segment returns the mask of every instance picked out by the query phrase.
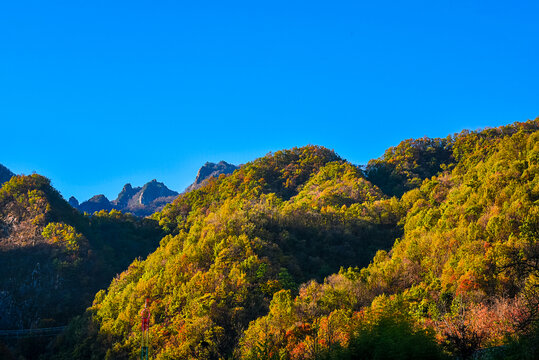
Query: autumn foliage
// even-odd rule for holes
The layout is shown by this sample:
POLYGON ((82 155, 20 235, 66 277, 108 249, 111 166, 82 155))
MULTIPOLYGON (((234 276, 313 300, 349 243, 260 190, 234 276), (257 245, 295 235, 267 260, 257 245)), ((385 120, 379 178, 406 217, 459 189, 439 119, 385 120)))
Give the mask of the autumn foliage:
POLYGON ((151 298, 151 352, 156 359, 396 359, 421 359, 480 356, 500 357, 537 351, 533 341, 538 319, 539 259, 539 119, 492 129, 455 134, 444 139, 406 140, 363 168, 352 165, 327 148, 309 146, 276 152, 242 166, 231 175, 210 180, 203 188, 184 194, 153 217, 166 232, 157 250, 144 259, 134 261, 127 270, 115 278, 107 290, 99 292, 87 314, 65 334, 53 359, 69 359, 75 354, 92 353, 111 360, 135 357, 140 341, 137 315, 146 297, 151 298))

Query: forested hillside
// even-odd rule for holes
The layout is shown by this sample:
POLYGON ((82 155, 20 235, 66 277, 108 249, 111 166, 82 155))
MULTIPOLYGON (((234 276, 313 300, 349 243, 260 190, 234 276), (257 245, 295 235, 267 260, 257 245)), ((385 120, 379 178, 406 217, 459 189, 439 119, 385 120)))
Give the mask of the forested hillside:
MULTIPOLYGON (((453 163, 438 175, 423 181, 420 187, 405 193, 398 202, 406 211, 403 237, 395 243, 390 252, 379 250, 369 267, 342 269, 321 283, 310 282, 301 286, 298 295, 286 290, 276 292, 270 306, 269 314, 252 322, 240 341, 238 353, 242 359, 277 358, 277 354, 293 359, 333 358, 338 359, 363 358, 428 358, 443 357, 442 351, 465 358, 473 355, 488 358, 538 358, 537 335, 539 255, 539 166, 539 125, 536 121, 474 133, 464 132, 450 140, 453 163), (476 353, 480 348, 491 348, 490 352, 476 353)), ((391 149, 389 164, 400 163, 392 157, 397 151, 391 149)), ((389 159, 385 158, 369 163, 375 166, 389 159)))
MULTIPOLYGON (((0 330, 38 328, 64 325, 91 304, 92 299, 98 290, 107 286, 116 273, 124 269, 138 256, 145 256, 157 247, 162 232, 156 221, 146 219, 142 220, 116 211, 96 213, 92 216, 84 216, 70 206, 50 184, 49 180, 39 175, 14 176, 0 188, 0 286, 0 330)), ((39 348, 35 342, 19 351, 31 358, 39 348)))
POLYGON ((443 139, 406 140, 363 168, 356 167, 326 148, 309 146, 276 152, 242 166, 231 175, 212 179, 200 189, 181 195, 154 217, 166 232, 158 249, 143 260, 136 260, 103 291, 99 292, 85 315, 75 321, 48 354, 52 359, 135 359, 140 345, 139 313, 146 297, 150 302, 151 355, 157 359, 211 359, 230 358, 253 359, 405 359, 459 357, 537 358, 539 198, 539 120, 475 132, 466 131, 443 139))

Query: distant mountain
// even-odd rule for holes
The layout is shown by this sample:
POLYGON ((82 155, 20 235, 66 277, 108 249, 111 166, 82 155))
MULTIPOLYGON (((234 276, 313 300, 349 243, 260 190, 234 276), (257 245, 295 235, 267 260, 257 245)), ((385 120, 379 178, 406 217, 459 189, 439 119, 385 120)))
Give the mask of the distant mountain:
MULTIPOLYGON (((70 204, 81 211, 86 212, 91 214, 97 211, 104 210, 109 211, 113 209, 131 213, 138 216, 147 216, 163 209, 165 205, 172 202, 180 193, 169 189, 165 184, 154 179, 141 187, 133 187, 129 182, 125 185, 115 200, 110 201, 103 195, 97 195, 79 204, 78 200, 74 196, 69 199, 70 204)), ((227 175, 232 173, 239 167, 221 160, 219 163, 206 162, 199 170, 195 180, 185 191, 186 193, 199 188, 209 179, 223 174, 227 175)))
POLYGON ((14 173, 12 173, 9 169, 4 166, 0 164, 0 185, 10 180, 13 175, 14 177, 14 173))
POLYGON ((72 207, 77 208, 79 207, 79 201, 73 196, 71 196, 68 201, 68 202, 72 207))
POLYGON ((69 202, 73 207, 78 208, 81 212, 86 212, 91 214, 97 211, 104 210, 109 211, 113 209, 119 210, 123 212, 128 212, 138 216, 146 216, 160 210, 167 204, 173 201, 175 197, 180 194, 175 191, 171 190, 162 183, 154 179, 143 186, 133 188, 131 184, 126 184, 115 200, 110 201, 103 195, 98 195, 94 196, 90 199, 79 204, 77 199, 73 197, 70 198, 69 202))
POLYGON ((155 201, 161 198, 174 197, 180 194, 178 192, 168 189, 163 183, 159 182, 158 183, 155 179, 147 183, 137 192, 131 198, 128 203, 128 207, 135 207, 143 205, 150 205, 155 201))
POLYGON ((140 187, 133 188, 131 184, 127 183, 123 188, 121 192, 118 195, 117 199, 113 200, 112 203, 115 207, 123 208, 127 207, 129 202, 142 188, 140 187))
POLYGON ((164 185, 165 184, 154 179, 146 184, 141 188, 140 187, 132 188, 130 184, 126 184, 118 196, 118 198, 112 202, 119 209, 126 212, 130 212, 136 215, 143 216, 149 215, 163 208, 167 204, 173 201, 180 193, 169 189, 164 185))
POLYGON ((190 186, 186 188, 185 192, 189 192, 199 188, 203 185, 205 181, 212 177, 219 177, 220 174, 224 174, 227 175, 232 173, 240 167, 228 163, 224 161, 220 161, 219 163, 215 163, 207 162, 199 169, 197 176, 194 182, 190 186))
POLYGON ((104 210, 108 211, 112 210, 113 207, 110 201, 104 195, 100 194, 101 195, 96 195, 86 201, 81 203, 77 208, 83 212, 86 212, 90 214, 94 213, 96 211, 104 210))

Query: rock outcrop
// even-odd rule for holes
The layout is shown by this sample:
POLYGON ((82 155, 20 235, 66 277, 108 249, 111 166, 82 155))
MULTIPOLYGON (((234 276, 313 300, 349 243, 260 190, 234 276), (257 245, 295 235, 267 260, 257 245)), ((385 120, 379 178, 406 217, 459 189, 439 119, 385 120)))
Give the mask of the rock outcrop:
POLYGON ((71 196, 68 201, 68 202, 72 207, 77 208, 79 207, 79 201, 73 196, 71 196))
POLYGON ((10 180, 13 175, 14 177, 14 173, 12 173, 9 169, 4 166, 0 164, 0 186, 4 183, 10 180))
POLYGON ((195 180, 190 186, 186 188, 185 192, 187 192, 200 188, 208 178, 217 177, 222 174, 228 175, 234 172, 234 171, 240 167, 228 163, 224 161, 220 161, 219 163, 206 162, 199 170, 195 180))

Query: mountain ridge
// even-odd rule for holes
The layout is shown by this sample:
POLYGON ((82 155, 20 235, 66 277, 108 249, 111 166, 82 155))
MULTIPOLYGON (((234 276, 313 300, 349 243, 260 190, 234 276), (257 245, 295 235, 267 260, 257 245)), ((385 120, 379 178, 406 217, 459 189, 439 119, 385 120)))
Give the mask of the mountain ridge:
MULTIPOLYGON (((70 197, 69 202, 72 206, 82 211, 90 214, 102 210, 109 211, 113 209, 131 213, 137 216, 148 216, 163 209, 165 205, 170 203, 180 194, 170 189, 163 183, 154 179, 141 186, 134 187, 129 183, 125 184, 115 200, 110 200, 103 194, 96 195, 81 203, 74 197, 70 197)), ((206 162, 199 170, 194 181, 183 193, 198 189, 211 178, 220 176, 221 174, 228 175, 235 171, 239 167, 221 160, 219 163, 206 162)))
POLYGON ((143 217, 150 215, 172 201, 180 194, 175 191, 171 190, 163 183, 154 179, 140 187, 134 187, 129 183, 125 184, 115 200, 110 201, 104 194, 95 195, 89 199, 79 204, 77 199, 73 197, 70 198, 70 204, 82 212, 91 214, 102 210, 109 211, 113 209, 143 217))
POLYGON ((394 354, 406 354, 409 359, 445 358, 448 353, 460 358, 471 358, 490 346, 500 352, 500 358, 510 358, 513 351, 537 354, 533 323, 539 326, 537 292, 539 242, 539 165, 539 119, 480 131, 464 131, 444 139, 408 139, 362 168, 352 165, 327 148, 312 146, 277 151, 247 163, 228 177, 211 178, 198 189, 183 194, 153 216, 168 234, 146 260, 136 261, 104 291, 98 293, 83 322, 76 324, 62 338, 53 359, 68 359, 81 352, 125 359, 138 350, 139 325, 132 321, 149 297, 156 358, 213 359, 221 358, 254 359, 317 359, 394 358, 394 354))

